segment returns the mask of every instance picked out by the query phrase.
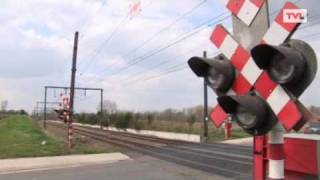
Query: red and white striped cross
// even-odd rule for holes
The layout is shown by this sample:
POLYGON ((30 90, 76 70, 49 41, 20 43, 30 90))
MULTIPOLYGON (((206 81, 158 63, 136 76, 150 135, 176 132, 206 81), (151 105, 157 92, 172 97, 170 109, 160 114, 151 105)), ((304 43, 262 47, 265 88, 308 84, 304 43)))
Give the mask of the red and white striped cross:
MULTIPOLYGON (((226 94, 232 94, 243 95, 254 89, 267 101, 271 108, 287 131, 291 130, 302 118, 301 114, 295 103, 282 87, 271 80, 266 71, 263 71, 258 68, 252 58, 249 51, 242 47, 222 25, 217 25, 211 36, 211 40, 216 47, 229 59, 238 72, 231 90, 226 94)), ((287 2, 282 9, 260 42, 274 45, 278 45, 286 41, 295 31, 299 25, 299 23, 283 23, 283 9, 300 9, 292 3, 287 2)), ((218 104, 212 111, 210 116, 217 127, 220 127, 227 117, 228 116, 218 104)))
POLYGON ((252 22, 259 11, 263 5, 265 0, 219 0, 233 15, 238 17, 240 19, 247 25, 249 26, 252 22))

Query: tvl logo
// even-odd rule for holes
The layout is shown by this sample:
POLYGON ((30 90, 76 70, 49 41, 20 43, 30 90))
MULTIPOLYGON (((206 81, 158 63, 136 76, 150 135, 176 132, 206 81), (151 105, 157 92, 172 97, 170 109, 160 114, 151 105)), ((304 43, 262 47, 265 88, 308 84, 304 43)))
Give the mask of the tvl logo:
POLYGON ((307 10, 305 9, 284 9, 283 14, 284 12, 283 16, 284 20, 283 18, 284 23, 306 23, 307 21, 307 10))

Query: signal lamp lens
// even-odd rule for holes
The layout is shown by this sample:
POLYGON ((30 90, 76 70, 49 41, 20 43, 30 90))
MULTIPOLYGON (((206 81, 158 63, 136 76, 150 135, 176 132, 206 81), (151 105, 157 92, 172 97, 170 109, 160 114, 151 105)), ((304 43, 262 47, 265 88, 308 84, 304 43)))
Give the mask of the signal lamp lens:
POLYGON ((236 122, 248 133, 254 135, 261 135, 265 134, 270 131, 277 121, 277 118, 270 108, 265 100, 258 96, 251 94, 250 95, 238 96, 222 96, 218 97, 218 101, 220 105, 225 112, 230 114, 234 117, 236 122))
POLYGON ((208 72, 207 80, 209 85, 212 89, 217 90, 221 87, 222 87, 225 79, 223 74, 220 73, 213 68, 210 68, 208 72))
POLYGON ((240 106, 242 105, 238 106, 235 114, 236 118, 236 119, 240 125, 244 128, 248 129, 254 127, 257 123, 257 116, 250 112, 242 106, 240 106))
POLYGON ((277 82, 280 83, 284 83, 288 82, 294 78, 295 74, 295 66, 288 61, 282 54, 276 54, 272 59, 270 63, 270 67, 268 70, 268 72, 271 78, 272 79, 277 82))

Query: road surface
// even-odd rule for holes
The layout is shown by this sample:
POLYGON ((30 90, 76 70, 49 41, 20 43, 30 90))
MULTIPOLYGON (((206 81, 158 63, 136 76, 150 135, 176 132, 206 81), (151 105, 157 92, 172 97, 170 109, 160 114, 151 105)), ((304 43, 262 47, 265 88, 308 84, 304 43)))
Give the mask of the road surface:
POLYGON ((0 174, 0 180, 17 180, 21 179, 26 180, 97 180, 210 180, 228 180, 228 178, 199 170, 194 169, 184 166, 173 163, 148 156, 143 155, 134 153, 130 153, 134 160, 123 161, 115 163, 110 164, 85 166, 68 168, 46 170, 22 172, 9 174, 0 174))

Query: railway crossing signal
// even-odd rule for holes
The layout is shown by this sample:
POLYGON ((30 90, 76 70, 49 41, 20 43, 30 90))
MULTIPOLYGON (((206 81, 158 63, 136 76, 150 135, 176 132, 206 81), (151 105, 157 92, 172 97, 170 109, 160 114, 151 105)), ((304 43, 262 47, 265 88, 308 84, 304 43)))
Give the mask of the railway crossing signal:
MULTIPOLYGON (((214 91, 215 91, 218 96, 224 95, 226 93, 230 90, 232 85, 235 78, 236 72, 234 68, 228 59, 222 54, 219 55, 213 58, 192 57, 192 58, 188 60, 188 63, 193 72, 199 77, 201 77, 205 79, 207 85, 214 91)), ((231 135, 232 123, 231 119, 225 121, 225 139, 229 139, 231 135)))
MULTIPOLYGON (((249 52, 241 45, 234 38, 222 25, 218 25, 212 33, 211 40, 216 47, 227 57, 238 72, 231 90, 226 94, 246 95, 253 89, 265 99, 266 99, 278 118, 287 130, 291 130, 300 121, 302 116, 293 100, 280 85, 278 86, 271 80, 266 72, 261 70, 255 63, 249 52)), ((261 41, 268 44, 278 45, 286 41, 295 31, 299 25, 299 23, 292 23, 288 24, 283 22, 283 9, 299 9, 293 3, 287 2, 267 31, 261 41)), ((211 117, 218 128, 221 124, 228 116, 221 106, 214 107, 211 113, 211 117)))
POLYGON ((246 95, 242 96, 224 96, 218 97, 218 101, 221 106, 227 113, 232 114, 235 120, 239 125, 241 127, 248 133, 257 136, 263 135, 270 131, 277 122, 277 118, 276 117, 267 103, 260 97, 256 95, 246 95))
POLYGON ((226 93, 231 87, 233 83, 235 76, 235 70, 231 63, 226 59, 226 57, 221 54, 212 59, 205 58, 199 57, 192 57, 188 62, 189 65, 192 70, 197 76, 205 78, 209 87, 213 89, 218 95, 222 95, 226 93))
POLYGON ((59 104, 59 109, 55 109, 55 112, 58 113, 58 118, 64 122, 64 123, 68 123, 70 115, 70 108, 69 101, 69 97, 65 95, 62 92, 60 95, 60 100, 61 102, 59 104))
MULTIPOLYGON (((195 74, 201 77, 211 77, 213 84, 211 87, 218 95, 218 105, 214 107, 210 115, 216 127, 220 127, 223 122, 228 118, 228 114, 231 114, 239 125, 247 132, 255 136, 254 143, 254 160, 255 168, 254 179, 265 179, 264 174, 266 170, 264 163, 265 154, 264 150, 265 138, 262 136, 270 132, 268 143, 269 178, 274 179, 284 179, 283 131, 282 126, 288 131, 293 130, 299 130, 305 122, 307 118, 304 113, 305 108, 297 99, 312 81, 315 76, 317 65, 315 53, 309 45, 302 41, 298 40, 289 40, 292 35, 300 25, 300 22, 285 22, 285 11, 290 10, 301 10, 294 4, 288 1, 278 14, 273 22, 260 41, 261 42, 252 49, 243 47, 222 25, 217 25, 212 34, 210 39, 215 46, 221 51, 225 59, 229 61, 233 68, 229 68, 229 74, 224 70, 228 68, 216 65, 222 62, 217 56, 212 60, 198 58, 194 57, 189 60, 189 65, 195 74)), ((239 1, 235 0, 222 0, 228 9, 247 26, 251 26, 259 10, 267 0, 243 0, 239 1)), ((246 40, 251 41, 249 36, 246 40)))
POLYGON ((58 118, 65 123, 67 123, 68 118, 69 114, 68 116, 69 112, 67 110, 57 109, 53 110, 57 113, 58 113, 58 118))
MULTIPOLYGON (((223 96, 218 98, 218 101, 222 108, 228 113, 235 114, 236 122, 247 132, 253 135, 262 135, 268 133, 277 122, 277 118, 275 114, 281 106, 286 106, 290 107, 294 101, 285 98, 297 99, 313 80, 316 74, 317 68, 317 61, 315 53, 311 47, 306 43, 300 40, 289 40, 289 41, 278 46, 274 46, 266 44, 258 45, 251 50, 252 57, 257 66, 266 72, 265 76, 267 76, 273 81, 265 81, 264 86, 268 87, 269 93, 275 91, 276 91, 277 84, 281 85, 277 88, 283 88, 283 91, 279 91, 275 93, 282 92, 282 95, 277 93, 276 97, 278 102, 268 101, 268 95, 264 94, 259 94, 258 90, 250 94, 257 94, 259 95, 231 96, 223 96), (272 83, 272 87, 266 83, 272 83), (281 104, 286 102, 290 105, 281 104), (286 95, 285 92, 289 92, 287 97, 286 95)), ((301 113, 300 119, 297 119, 298 122, 289 120, 283 123, 284 126, 288 131, 292 129, 299 130, 304 123, 305 123, 303 115, 299 109, 300 104, 296 112, 286 112, 289 113, 293 113, 293 117, 297 117, 297 113, 301 113)))
POLYGON ((258 67, 266 71, 271 79, 282 86, 294 96, 299 97, 303 92, 311 83, 316 75, 317 69, 317 60, 316 55, 312 47, 303 41, 299 40, 291 40, 285 43, 284 43, 279 46, 274 46, 266 44, 259 45, 252 49, 251 52, 253 58, 258 67))

